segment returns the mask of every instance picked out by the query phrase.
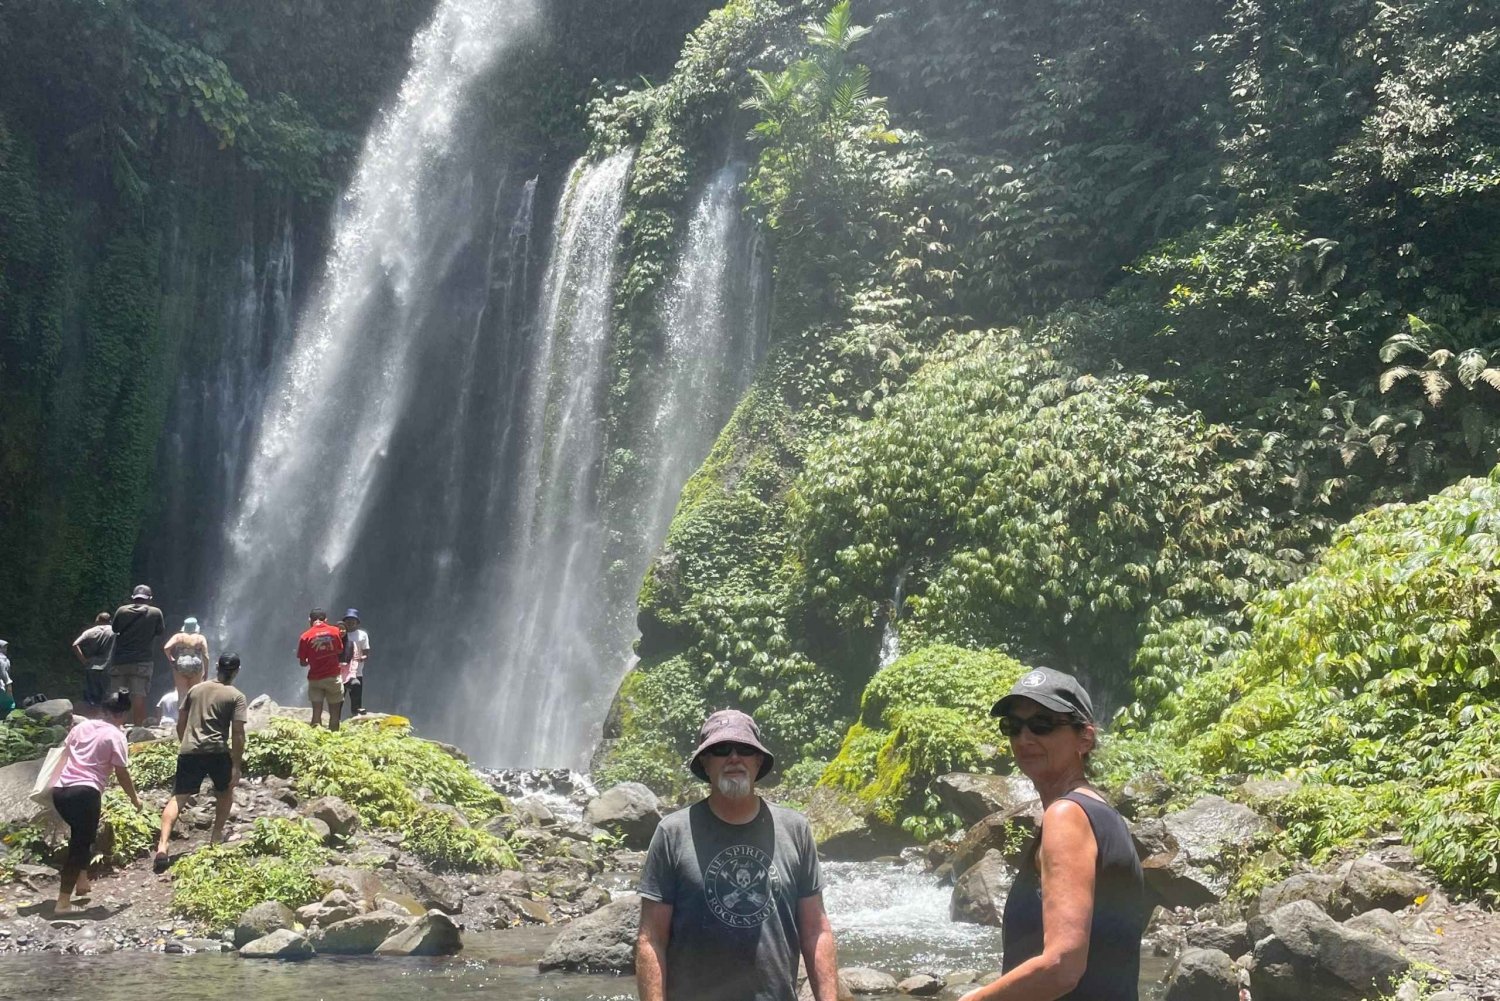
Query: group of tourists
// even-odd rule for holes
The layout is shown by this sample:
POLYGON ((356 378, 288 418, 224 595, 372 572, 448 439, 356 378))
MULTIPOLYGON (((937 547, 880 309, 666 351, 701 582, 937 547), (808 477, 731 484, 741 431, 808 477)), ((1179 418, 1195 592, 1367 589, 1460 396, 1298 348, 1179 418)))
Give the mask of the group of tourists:
MULTIPOLYGON (((754 788, 776 764, 752 717, 731 708, 713 713, 704 723, 688 767, 710 787, 707 798, 662 820, 648 850, 639 886, 642 905, 636 948, 637 983, 640 1001, 791 1001, 796 997, 799 962, 804 962, 813 1001, 834 1001, 838 996, 835 938, 822 901, 823 880, 809 823, 801 813, 761 800, 754 788)), ((1040 668, 1027 673, 993 708, 1019 767, 1036 788, 1044 809, 1039 833, 1026 851, 1004 908, 1002 975, 963 996, 962 1001, 1137 1001, 1141 939, 1148 917, 1142 870, 1124 820, 1089 783, 1086 769, 1098 735, 1091 699, 1075 677, 1040 668)))
MULTIPOLYGON (((69 828, 68 846, 55 911, 58 916, 75 912, 90 894, 89 864, 101 817, 103 795, 112 774, 138 811, 142 806, 128 769, 127 724, 142 725, 153 672, 153 645, 166 626, 150 587, 140 584, 113 614, 102 611, 72 646, 85 671, 84 701, 100 715, 75 722, 65 739, 63 756, 50 780, 53 806, 69 828)), ((179 814, 210 779, 216 803, 209 844, 222 842, 243 766, 248 702, 235 683, 241 667, 239 655, 225 652, 218 659, 215 679, 203 678, 211 655, 197 619, 191 616, 161 647, 172 666, 174 687, 160 699, 161 723, 174 726, 179 744, 172 793, 162 812, 152 871, 162 873, 171 865, 168 844, 179 814)), ((296 656, 306 669, 313 727, 320 725, 324 703, 329 707, 329 728, 336 731, 346 692, 356 715, 362 713, 363 678, 371 644, 356 609, 350 608, 337 626, 330 625, 322 608, 311 611, 309 629, 300 636, 296 656)), ((3 680, 9 695, 9 661, 5 658, 3 680)))

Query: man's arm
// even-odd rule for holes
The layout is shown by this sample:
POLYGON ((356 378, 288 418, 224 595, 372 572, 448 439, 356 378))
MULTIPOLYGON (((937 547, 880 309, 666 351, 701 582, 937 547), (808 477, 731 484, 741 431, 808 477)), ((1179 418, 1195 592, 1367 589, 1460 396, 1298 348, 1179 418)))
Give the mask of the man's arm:
POLYGON ((245 722, 237 719, 232 723, 231 740, 231 749, 232 767, 231 788, 238 784, 243 768, 243 757, 246 740, 245 722))
POLYGON ((81 649, 80 643, 84 637, 81 635, 78 639, 74 641, 72 648, 80 663, 86 666, 88 665, 88 659, 81 649))
POLYGON ((834 936, 820 892, 798 900, 798 926, 801 949, 814 1001, 837 1001, 837 962, 834 936))
POLYGON ((665 976, 666 952, 670 936, 671 919, 673 911, 672 905, 643 898, 641 916, 637 939, 636 966, 638 992, 640 1001, 665 1001, 665 976))
POLYGON ((180 743, 184 740, 187 726, 188 708, 192 693, 191 688, 179 701, 176 726, 177 735, 180 743))

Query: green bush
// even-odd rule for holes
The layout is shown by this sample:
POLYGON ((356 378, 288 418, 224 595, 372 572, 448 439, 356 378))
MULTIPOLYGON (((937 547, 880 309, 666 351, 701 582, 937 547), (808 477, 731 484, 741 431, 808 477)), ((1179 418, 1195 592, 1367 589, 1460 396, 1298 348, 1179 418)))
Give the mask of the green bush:
POLYGON ((857 793, 877 817, 888 823, 898 824, 920 839, 935 837, 958 826, 958 818, 945 813, 927 787, 939 775, 955 770, 986 771, 994 768, 1003 743, 988 711, 1026 669, 1018 661, 997 652, 969 650, 938 644, 904 655, 876 674, 865 689, 858 721, 849 729, 839 753, 824 772, 820 782, 857 793))
POLYGON ((15 709, 0 724, 0 767, 17 762, 39 757, 66 738, 66 728, 50 726, 30 718, 21 709, 15 709))
POLYGON ((104 793, 101 816, 101 829, 107 824, 113 836, 111 851, 107 859, 97 855, 95 859, 116 867, 125 866, 148 853, 155 845, 159 829, 159 816, 148 810, 137 810, 121 790, 111 787, 104 793))
POLYGON ((330 885, 316 875, 316 870, 326 864, 328 854, 314 834, 297 822, 276 818, 260 818, 255 822, 248 838, 240 842, 207 847, 180 860, 173 868, 173 907, 182 914, 220 928, 232 926, 242 912, 263 901, 276 900, 294 909, 321 898, 330 885))
POLYGON ((455 817, 444 811, 429 808, 417 811, 403 826, 403 846, 437 870, 450 869, 476 871, 502 868, 519 869, 519 862, 508 844, 485 831, 462 826, 455 817))
POLYGON ((167 787, 175 776, 179 746, 175 740, 168 739, 132 745, 130 749, 129 767, 132 779, 138 789, 149 789, 167 787))

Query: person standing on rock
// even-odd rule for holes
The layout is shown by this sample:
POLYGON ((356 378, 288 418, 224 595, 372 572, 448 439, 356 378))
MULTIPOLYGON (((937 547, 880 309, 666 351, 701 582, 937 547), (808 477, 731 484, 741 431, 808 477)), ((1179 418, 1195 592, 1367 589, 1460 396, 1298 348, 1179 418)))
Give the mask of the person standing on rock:
POLYGON ((132 701, 131 716, 133 725, 143 725, 146 718, 146 699, 152 678, 154 642, 165 631, 164 618, 160 609, 151 604, 153 597, 152 588, 143 584, 133 589, 130 603, 120 606, 113 615, 111 623, 115 638, 114 650, 108 673, 111 687, 129 689, 132 701))
POLYGON ((188 689, 203 681, 209 658, 207 639, 201 633, 198 620, 194 617, 184 619, 182 629, 165 642, 163 649, 173 668, 174 689, 177 693, 180 704, 188 689))
POLYGON ((65 741, 66 752, 65 761, 53 787, 53 803, 57 812, 69 826, 69 838, 55 910, 57 917, 73 912, 73 894, 86 898, 91 887, 87 868, 92 857, 92 846, 97 836, 102 808, 102 794, 112 772, 138 812, 142 807, 128 769, 129 752, 122 726, 134 703, 132 692, 122 689, 102 702, 104 718, 79 722, 71 728, 65 741))
POLYGON ((240 668, 240 658, 228 652, 219 658, 216 681, 202 682, 190 688, 183 697, 176 727, 180 743, 172 796, 167 802, 162 815, 160 832, 152 870, 160 874, 171 864, 167 849, 173 826, 186 799, 197 794, 205 777, 212 780, 216 796, 215 815, 209 843, 216 844, 223 840, 224 831, 233 803, 233 793, 242 773, 247 707, 245 696, 233 684, 240 668))
POLYGON ((311 726, 321 726, 324 702, 328 704, 330 731, 338 732, 344 694, 340 660, 343 644, 338 628, 327 623, 327 614, 322 608, 314 608, 309 615, 309 628, 299 637, 298 652, 299 663, 307 669, 307 692, 311 707, 311 726))
POLYGON ((87 629, 73 642, 72 649, 84 668, 84 691, 86 704, 96 709, 100 707, 106 694, 107 674, 115 639, 111 623, 112 615, 107 611, 100 611, 96 617, 94 625, 87 629))
POLYGON ((11 674, 11 662, 8 655, 8 641, 0 640, 0 711, 0 717, 7 715, 15 708, 13 685, 11 674))
POLYGON ((1040 831, 1024 854, 1018 874, 1007 895, 1003 917, 1003 976, 963 996, 962 1001, 1138 1001, 1140 945, 1148 917, 1141 866, 1125 821, 1088 782, 1085 769, 1098 740, 1093 708, 1087 692, 1072 675, 1039 668, 1024 675, 990 711, 1000 719, 1019 768, 1035 786, 1044 808, 1040 831))
POLYGON ((642 907, 635 957, 640 1001, 795 1001, 799 956, 805 960, 814 1001, 836 1001, 836 947, 823 903, 821 873, 810 826, 803 814, 763 801, 755 792, 755 783, 774 768, 774 758, 762 743, 759 729, 751 717, 736 710, 719 710, 705 720, 689 768, 710 786, 709 797, 664 818, 653 837, 639 883, 642 907))
POLYGON ((342 659, 345 665, 343 679, 345 690, 350 706, 350 717, 365 714, 362 702, 365 663, 369 656, 370 644, 368 633, 362 629, 358 609, 350 608, 344 613, 343 622, 346 633, 342 659))

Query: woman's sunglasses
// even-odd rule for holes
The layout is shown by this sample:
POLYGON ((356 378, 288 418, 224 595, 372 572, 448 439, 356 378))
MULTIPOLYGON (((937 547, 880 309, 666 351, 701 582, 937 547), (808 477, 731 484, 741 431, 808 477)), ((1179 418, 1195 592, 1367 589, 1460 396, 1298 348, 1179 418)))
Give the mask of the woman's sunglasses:
POLYGON ((704 752, 715 757, 727 757, 736 753, 744 759, 762 754, 759 749, 749 745, 731 742, 712 745, 704 752))
POLYGON ((1001 728, 1005 736, 1012 739, 1018 737, 1024 728, 1038 736, 1045 736, 1062 727, 1075 727, 1082 724, 1074 717, 1057 717, 1039 714, 1026 718, 1009 715, 1001 717, 1001 728))

